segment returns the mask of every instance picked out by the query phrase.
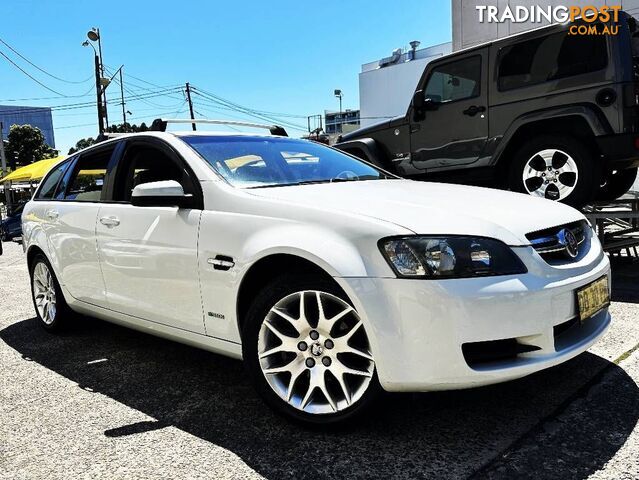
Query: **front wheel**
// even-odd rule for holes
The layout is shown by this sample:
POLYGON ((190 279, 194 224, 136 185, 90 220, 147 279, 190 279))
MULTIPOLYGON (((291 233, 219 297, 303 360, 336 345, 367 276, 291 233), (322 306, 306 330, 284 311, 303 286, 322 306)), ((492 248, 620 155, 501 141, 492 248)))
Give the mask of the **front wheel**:
POLYGON ((599 175, 592 155, 586 146, 578 140, 572 137, 549 135, 544 135, 527 143, 521 147, 515 155, 510 169, 509 182, 512 190, 551 200, 563 202, 573 206, 580 207, 594 199, 599 185, 599 175))
POLYGON ((293 419, 312 424, 330 424, 344 421, 360 414, 370 405, 381 390, 375 372, 375 365, 367 335, 360 316, 333 284, 303 276, 291 276, 278 279, 265 288, 256 298, 248 313, 243 330, 243 354, 245 363, 257 390, 271 407, 293 419))

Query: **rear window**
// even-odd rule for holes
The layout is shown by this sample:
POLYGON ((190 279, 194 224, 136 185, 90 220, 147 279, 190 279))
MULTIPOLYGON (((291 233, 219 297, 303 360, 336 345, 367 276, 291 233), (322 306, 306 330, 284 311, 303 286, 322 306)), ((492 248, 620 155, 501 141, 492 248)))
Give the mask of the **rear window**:
POLYGON ((43 200, 50 200, 53 198, 56 188, 66 169, 69 166, 70 162, 69 160, 63 162, 59 165, 55 167, 47 176, 44 180, 37 194, 36 199, 43 200))
POLYGON ((500 59, 498 74, 498 88, 502 91, 514 89, 600 70, 606 67, 608 59, 605 35, 569 35, 567 31, 529 40, 511 45, 500 50, 500 59))
POLYGON ((64 199, 68 200, 90 202, 96 202, 100 201, 108 164, 115 147, 104 149, 95 152, 89 152, 81 155, 76 165, 68 185, 64 194, 64 199))

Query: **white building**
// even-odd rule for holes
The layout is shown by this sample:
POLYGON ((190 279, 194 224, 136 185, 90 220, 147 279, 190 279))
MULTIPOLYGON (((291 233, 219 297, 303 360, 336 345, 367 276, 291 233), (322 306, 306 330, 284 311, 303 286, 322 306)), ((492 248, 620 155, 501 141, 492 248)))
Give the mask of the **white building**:
POLYGON ((359 81, 360 113, 360 125, 364 127, 382 120, 405 114, 420 76, 428 62, 452 52, 452 42, 421 49, 410 50, 406 52, 394 51, 394 55, 362 65, 359 81))

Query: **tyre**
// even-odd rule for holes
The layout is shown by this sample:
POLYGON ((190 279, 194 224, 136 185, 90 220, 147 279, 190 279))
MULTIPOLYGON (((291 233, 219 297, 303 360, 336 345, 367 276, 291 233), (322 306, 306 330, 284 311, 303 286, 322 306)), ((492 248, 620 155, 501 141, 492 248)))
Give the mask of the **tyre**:
POLYGON ((252 303, 243 326, 243 356, 246 367, 256 389, 268 405, 278 412, 294 420, 316 425, 328 425, 353 419, 366 410, 381 392, 367 335, 357 312, 333 283, 304 275, 280 276, 262 290, 252 303))
POLYGON ((44 255, 38 254, 31 263, 29 268, 31 283, 31 288, 33 303, 37 317, 41 324, 46 330, 53 331, 58 331, 64 328, 70 320, 72 312, 65 301, 59 284, 52 269, 50 264, 44 255))
POLYGON ((553 135, 543 135, 523 145, 516 153, 509 174, 509 185, 511 190, 565 203, 576 207, 580 207, 594 199, 599 186, 599 171, 595 164, 593 155, 583 143, 572 137, 553 135))
POLYGON ((638 167, 610 172, 605 178, 605 182, 601 187, 598 194, 597 199, 602 200, 614 200, 622 196, 629 191, 637 178, 638 167))

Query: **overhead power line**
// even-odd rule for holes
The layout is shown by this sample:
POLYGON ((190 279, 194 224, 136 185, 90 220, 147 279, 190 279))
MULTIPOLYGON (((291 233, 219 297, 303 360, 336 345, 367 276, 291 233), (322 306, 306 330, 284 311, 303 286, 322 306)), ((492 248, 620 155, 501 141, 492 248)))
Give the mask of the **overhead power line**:
POLYGON ((12 60, 7 56, 4 52, 0 51, 0 55, 3 57, 15 67, 32 80, 51 92, 56 94, 62 97, 65 97, 65 95, 49 87, 31 75, 12 60))
POLYGON ((61 78, 57 76, 52 74, 34 63, 27 58, 2 39, 0 37, 0 42, 25 61, 32 66, 43 73, 52 78, 65 83, 74 84, 80 84, 85 83, 93 78, 93 74, 84 80, 80 81, 73 81, 61 78))

